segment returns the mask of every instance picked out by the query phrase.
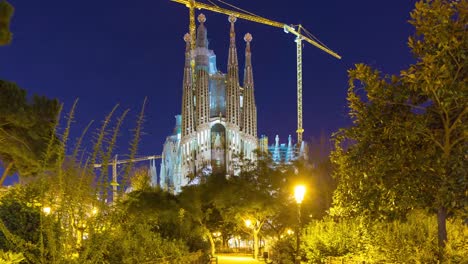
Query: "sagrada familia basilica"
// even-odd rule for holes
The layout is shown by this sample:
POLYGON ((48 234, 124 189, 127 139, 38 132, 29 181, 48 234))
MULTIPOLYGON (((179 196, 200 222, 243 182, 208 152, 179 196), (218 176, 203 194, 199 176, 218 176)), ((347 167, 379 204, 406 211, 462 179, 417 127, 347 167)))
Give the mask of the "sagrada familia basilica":
POLYGON ((236 174, 234 163, 236 157, 242 156, 246 159, 256 160, 255 150, 271 151, 276 162, 293 160, 303 153, 304 146, 292 146, 290 136, 288 146, 279 143, 276 136, 276 145, 268 146, 267 138, 263 137, 259 140, 257 136, 257 107, 255 101, 254 84, 251 47, 252 35, 248 33, 244 35, 245 45, 245 62, 242 86, 240 85, 238 57, 237 52, 235 27, 236 17, 229 17, 230 27, 230 41, 227 66, 227 73, 223 73, 218 70, 214 51, 209 49, 205 16, 201 13, 198 17, 199 23, 196 34, 195 48, 192 52, 189 33, 183 37, 186 43, 183 79, 182 114, 176 116, 176 125, 172 135, 168 136, 163 149, 161 167, 158 183, 162 188, 170 190, 176 193, 180 192, 182 187, 189 184, 194 175, 222 172, 232 176, 236 174))

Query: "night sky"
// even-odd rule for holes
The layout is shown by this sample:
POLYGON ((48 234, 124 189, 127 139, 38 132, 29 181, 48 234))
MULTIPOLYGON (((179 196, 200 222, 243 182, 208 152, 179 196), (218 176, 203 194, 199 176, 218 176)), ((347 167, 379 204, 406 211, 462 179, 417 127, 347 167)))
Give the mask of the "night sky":
MULTIPOLYGON (((52 0, 30 1, 9 0, 16 8, 11 27, 14 37, 11 45, 0 48, 0 79, 12 81, 29 92, 60 99, 67 112, 75 99, 79 98, 76 121, 73 126, 73 137, 77 136, 90 120, 96 120, 94 130, 114 105, 120 104, 118 114, 127 108, 131 108, 116 152, 122 155, 127 154, 130 129, 135 126, 136 118, 144 98, 148 97, 144 134, 140 146, 139 155, 160 154, 166 136, 171 133, 175 122, 174 116, 181 112, 182 83, 185 45, 182 37, 188 30, 188 10, 185 6, 166 0, 123 1, 119 0, 88 0, 74 1, 52 0)), ((304 140, 319 136, 323 132, 328 134, 350 124, 346 109, 347 71, 357 63, 366 63, 386 73, 396 74, 414 61, 405 42, 414 30, 408 22, 415 1, 379 1, 363 0, 353 1, 333 0, 321 1, 299 0, 280 1, 262 0, 249 1, 231 0, 232 4, 269 19, 289 24, 301 24, 330 48, 342 56, 343 60, 338 60, 305 42, 303 50, 303 92, 304 140)), ((242 38, 247 31, 253 35, 252 50, 256 101, 258 112, 258 134, 270 136, 270 144, 277 133, 284 142, 290 133, 295 139, 296 121, 296 48, 293 35, 284 33, 281 29, 242 20, 236 22, 237 43, 242 84, 245 43, 242 38)), ((229 35, 229 24, 226 16, 203 10, 207 18, 206 25, 211 48, 217 54, 219 71, 226 72, 229 35)))

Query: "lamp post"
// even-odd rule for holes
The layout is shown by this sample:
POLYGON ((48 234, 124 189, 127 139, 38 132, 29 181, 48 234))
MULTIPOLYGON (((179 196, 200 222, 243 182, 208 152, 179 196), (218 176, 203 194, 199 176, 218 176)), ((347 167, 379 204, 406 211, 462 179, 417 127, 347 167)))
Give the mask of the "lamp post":
POLYGON ((297 208, 298 225, 296 235, 296 255, 295 262, 296 264, 300 264, 301 260, 300 253, 300 243, 301 223, 301 204, 303 200, 305 192, 305 186, 301 185, 299 185, 295 187, 294 192, 295 199, 298 206, 297 205, 298 210, 297 208))

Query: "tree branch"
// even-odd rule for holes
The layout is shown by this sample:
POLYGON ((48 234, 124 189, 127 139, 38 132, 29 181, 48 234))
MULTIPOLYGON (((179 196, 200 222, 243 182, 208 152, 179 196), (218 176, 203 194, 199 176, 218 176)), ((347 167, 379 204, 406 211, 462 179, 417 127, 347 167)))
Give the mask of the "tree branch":
POLYGON ((12 162, 8 163, 8 165, 6 167, 0 180, 0 187, 2 187, 5 180, 14 164, 13 160, 12 162))
POLYGON ((463 116, 467 113, 468 109, 468 107, 465 107, 463 111, 459 114, 452 124, 449 129, 449 133, 451 133, 455 128, 458 121, 460 121, 463 116))

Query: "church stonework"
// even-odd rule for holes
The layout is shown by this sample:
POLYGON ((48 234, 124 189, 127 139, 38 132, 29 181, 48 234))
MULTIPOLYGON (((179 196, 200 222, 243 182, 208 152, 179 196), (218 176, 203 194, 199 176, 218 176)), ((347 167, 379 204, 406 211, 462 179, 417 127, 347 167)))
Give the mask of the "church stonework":
POLYGON ((198 17, 199 24, 197 31, 195 50, 191 51, 190 46, 190 35, 186 34, 184 38, 186 44, 183 80, 182 112, 180 116, 176 116, 176 127, 172 135, 167 138, 164 145, 159 183, 162 188, 176 193, 180 192, 182 187, 188 185, 191 178, 197 175, 208 174, 212 172, 221 172, 231 176, 236 174, 232 161, 238 156, 242 156, 247 159, 255 160, 255 151, 258 145, 257 132, 257 109, 255 101, 251 49, 252 34, 247 33, 244 38, 246 44, 243 86, 240 86, 239 77, 239 69, 236 44, 236 37, 234 25, 236 21, 235 17, 229 17, 230 27, 230 42, 227 69, 227 75, 217 70, 215 53, 208 48, 207 30, 205 26, 206 18, 201 13, 198 17), (192 58, 195 64, 193 68, 192 64, 192 58))

